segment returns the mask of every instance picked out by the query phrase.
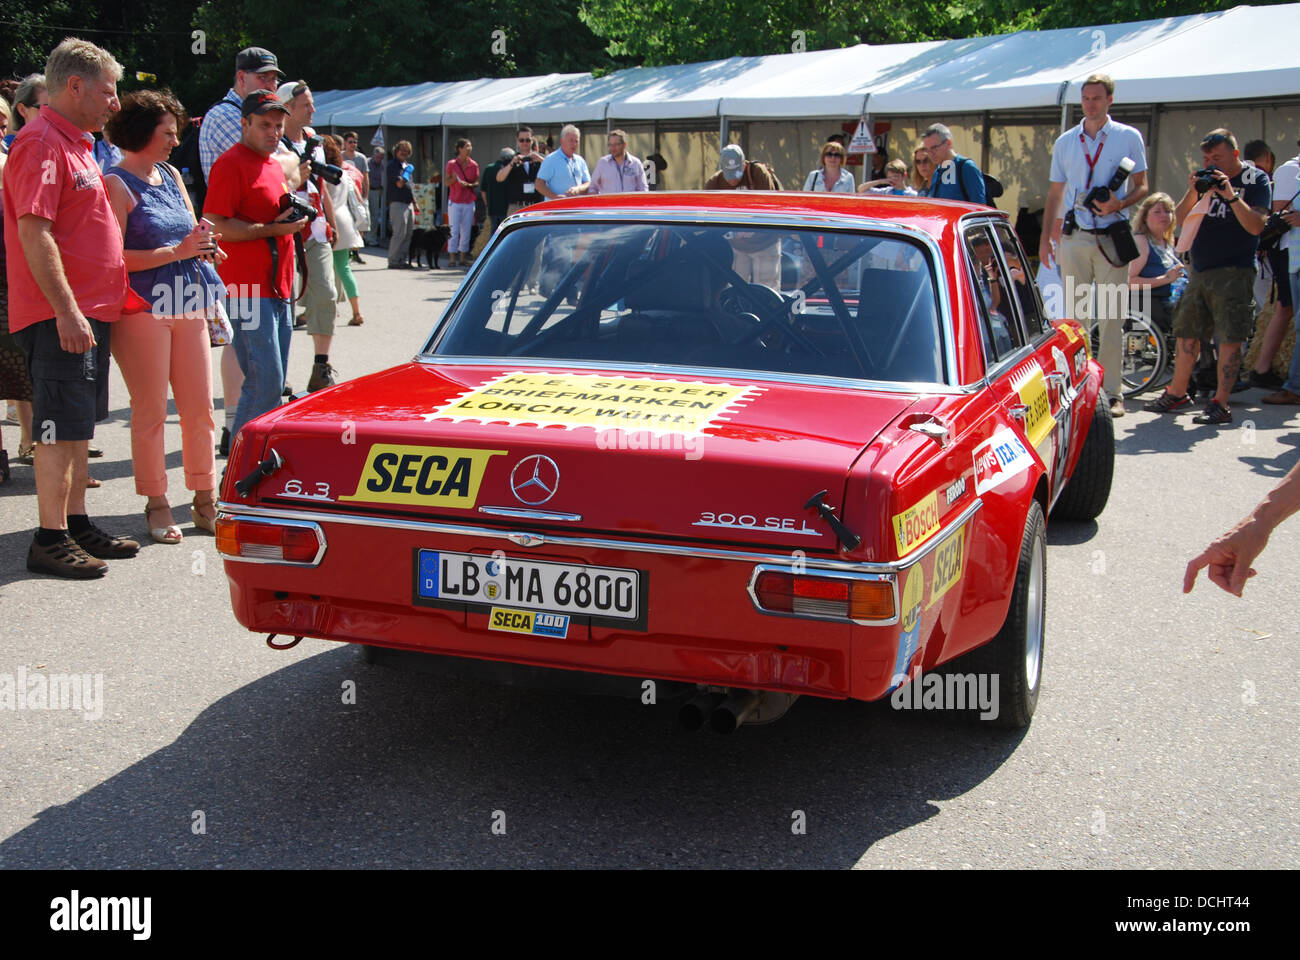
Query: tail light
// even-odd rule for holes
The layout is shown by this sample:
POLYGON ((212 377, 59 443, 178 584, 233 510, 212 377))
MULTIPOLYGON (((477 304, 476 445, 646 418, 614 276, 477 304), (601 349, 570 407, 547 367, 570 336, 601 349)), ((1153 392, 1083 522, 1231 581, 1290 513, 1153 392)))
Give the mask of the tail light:
POLYGON ((222 516, 216 522, 216 537, 218 553, 235 560, 317 566, 323 556, 326 546, 324 534, 318 524, 302 521, 259 520, 222 516))
POLYGON ((757 567, 748 589, 755 606, 763 612, 806 618, 840 620, 878 624, 892 622, 897 619, 896 578, 888 574, 831 574, 823 572, 797 573, 788 568, 757 567))

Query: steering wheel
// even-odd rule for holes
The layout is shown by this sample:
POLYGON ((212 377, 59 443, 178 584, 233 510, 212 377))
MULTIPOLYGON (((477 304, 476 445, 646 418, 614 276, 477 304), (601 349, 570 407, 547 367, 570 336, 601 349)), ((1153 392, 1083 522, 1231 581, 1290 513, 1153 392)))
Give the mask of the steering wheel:
POLYGON ((730 287, 723 291, 718 299, 724 308, 741 316, 758 320, 747 332, 729 342, 728 346, 739 347, 757 341, 762 347, 773 348, 782 340, 805 351, 824 358, 826 354, 790 325, 781 321, 783 317, 789 316, 790 306, 794 300, 763 284, 749 282, 742 293, 739 289, 730 287), (745 305, 753 305, 757 301, 758 311, 745 310, 745 305), (754 313, 760 313, 765 319, 758 319, 754 313), (767 339, 773 334, 777 335, 771 340, 767 339))

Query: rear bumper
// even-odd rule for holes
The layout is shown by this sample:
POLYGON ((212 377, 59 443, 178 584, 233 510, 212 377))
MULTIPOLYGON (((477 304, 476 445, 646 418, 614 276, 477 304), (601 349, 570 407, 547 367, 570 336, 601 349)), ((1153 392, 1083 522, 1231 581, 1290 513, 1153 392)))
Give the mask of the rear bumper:
MULTIPOLYGON (((224 557, 236 619, 252 631, 306 636, 416 651, 597 673, 866 700, 883 697, 893 685, 901 628, 899 620, 873 625, 768 614, 756 608, 750 589, 756 567, 793 562, 789 555, 681 544, 628 541, 388 518, 336 512, 253 507, 222 502, 223 517, 318 524, 329 544, 314 565, 251 563, 224 557), (645 630, 585 622, 577 617, 563 639, 490 629, 488 614, 476 608, 445 609, 414 605, 412 555, 421 548, 490 555, 499 550, 512 557, 640 569, 647 574, 649 611, 645 630)), ((833 558, 807 557, 799 561, 807 570, 882 577, 893 581, 897 611, 898 590, 909 568, 921 562, 947 538, 942 534, 925 548, 896 563, 853 563, 833 558)), ((948 530, 956 534, 981 505, 976 501, 948 530)), ((940 622, 937 607, 920 633, 923 638, 940 622)))

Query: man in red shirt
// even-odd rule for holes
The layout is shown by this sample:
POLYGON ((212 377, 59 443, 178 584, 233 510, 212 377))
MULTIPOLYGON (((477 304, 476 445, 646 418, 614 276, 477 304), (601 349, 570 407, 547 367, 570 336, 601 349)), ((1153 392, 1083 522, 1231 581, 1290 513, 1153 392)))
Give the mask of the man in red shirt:
POLYGON ((234 322, 234 349, 245 377, 234 420, 232 436, 250 420, 276 407, 281 399, 292 331, 293 234, 309 224, 306 218, 290 220, 293 210, 281 211, 281 198, 290 193, 283 167, 273 157, 281 139, 288 110, 270 90, 256 90, 242 101, 241 140, 216 159, 209 175, 204 214, 221 236, 228 257, 218 269, 228 291, 230 316, 234 322))
POLYGON ((115 89, 123 69, 107 51, 71 37, 55 47, 44 68, 50 101, 14 140, 6 163, 4 201, 10 328, 27 357, 34 389, 33 422, 38 440, 34 462, 40 524, 26 559, 29 571, 88 580, 106 573, 105 560, 135 556, 139 542, 110 536, 91 523, 86 513, 87 449, 96 420, 108 417, 107 385, 111 322, 119 318, 129 295, 122 240, 93 152, 92 132, 101 130, 109 115, 120 108, 115 89))

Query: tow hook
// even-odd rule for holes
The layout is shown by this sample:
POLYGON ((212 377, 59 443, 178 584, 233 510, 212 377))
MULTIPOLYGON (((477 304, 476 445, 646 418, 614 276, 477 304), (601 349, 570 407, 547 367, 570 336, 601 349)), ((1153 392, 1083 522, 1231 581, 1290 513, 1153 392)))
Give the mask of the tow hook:
POLYGON ((830 526, 846 549, 850 551, 854 550, 861 544, 861 538, 848 529, 834 513, 834 508, 824 503, 823 498, 828 494, 828 490, 823 490, 813 495, 804 505, 804 509, 815 509, 818 513, 830 526))
POLYGON ((278 634, 267 634, 266 643, 271 649, 278 650, 287 650, 292 648, 299 644, 304 638, 302 635, 295 636, 291 642, 279 644, 274 642, 278 634))
POLYGON ((283 459, 273 447, 269 457, 258 464, 254 470, 242 479, 236 482, 235 487, 237 493, 246 499, 253 490, 262 480, 271 475, 283 466, 283 459))

